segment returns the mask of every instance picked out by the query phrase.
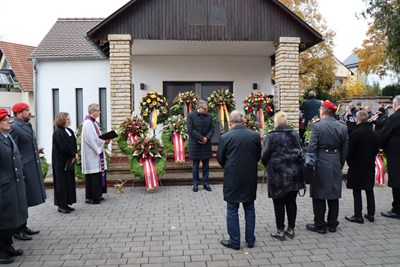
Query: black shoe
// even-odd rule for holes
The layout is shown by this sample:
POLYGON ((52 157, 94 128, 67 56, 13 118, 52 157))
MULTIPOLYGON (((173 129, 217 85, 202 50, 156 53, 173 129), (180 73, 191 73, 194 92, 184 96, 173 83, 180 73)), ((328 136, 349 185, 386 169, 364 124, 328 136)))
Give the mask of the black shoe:
POLYGON ((371 222, 374 222, 374 216, 371 216, 367 214, 366 215, 365 213, 364 218, 371 222))
MULTIPOLYGON (((322 234, 326 234, 327 232, 327 230, 325 226, 317 227, 316 228, 315 224, 307 224, 306 226, 307 230, 314 232, 316 232, 322 234)), ((335 230, 336 232, 336 227, 335 230)))
POLYGON ((208 185, 204 185, 203 187, 205 190, 210 192, 211 191, 212 191, 211 187, 208 185))
POLYGON ((289 226, 285 232, 285 235, 289 237, 291 239, 293 239, 295 235, 295 233, 294 228, 290 227, 289 226))
POLYGON ((192 190, 194 191, 192 192, 198 192, 198 185, 194 185, 192 190))
POLYGON ((24 232, 28 235, 35 235, 40 233, 40 231, 38 230, 34 230, 27 227, 24 229, 24 232))
POLYGON ((70 213, 72 212, 68 209, 66 208, 63 208, 59 207, 58 210, 58 212, 63 213, 67 213, 65 214, 70 213))
POLYGON ((364 219, 361 217, 357 217, 354 215, 352 216, 345 216, 345 219, 351 222, 362 224, 364 223, 364 219))
POLYGON ((335 233, 337 231, 337 227, 339 224, 339 223, 337 220, 336 223, 329 225, 328 230, 330 231, 328 232, 335 233))
POLYGON ((7 252, 10 257, 14 257, 23 255, 23 250, 19 249, 14 249, 16 248, 12 247, 8 249, 7 252))
POLYGON ((0 258, 0 264, 10 264, 14 262, 13 258, 11 257, 6 257, 4 258, 0 258))
POLYGON ((235 250, 239 250, 240 248, 240 246, 236 246, 232 244, 231 244, 230 240, 221 240, 220 243, 224 246, 228 248, 230 248, 235 250))
POLYGON ((99 200, 99 201, 103 201, 104 199, 104 197, 100 197, 99 200))
POLYGON ((381 212, 381 215, 385 217, 392 218, 400 219, 400 215, 396 213, 391 210, 386 212, 381 212))
POLYGON ((90 199, 86 199, 85 203, 86 202, 88 204, 99 204, 102 203, 98 200, 90 199))
POLYGON ((277 239, 281 241, 284 241, 285 239, 285 234, 284 230, 277 229, 277 231, 276 232, 272 232, 271 235, 272 237, 277 239))
POLYGON ((254 244, 247 244, 248 249, 249 248, 253 248, 254 246, 254 244))
POLYGON ((68 206, 65 208, 70 211, 75 211, 75 208, 68 206))
POLYGON ((14 238, 20 240, 25 241, 32 240, 32 237, 27 235, 24 231, 20 231, 22 232, 14 233, 13 236, 14 238))

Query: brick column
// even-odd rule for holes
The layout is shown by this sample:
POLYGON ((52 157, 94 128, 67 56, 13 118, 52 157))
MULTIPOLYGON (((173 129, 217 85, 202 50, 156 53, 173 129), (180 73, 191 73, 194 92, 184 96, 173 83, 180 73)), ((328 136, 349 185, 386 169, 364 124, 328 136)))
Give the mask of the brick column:
MULTIPOLYGON (((114 129, 118 129, 121 122, 131 115, 131 94, 132 72, 132 56, 131 52, 132 42, 131 34, 110 34, 108 35, 110 54, 109 60, 110 62, 110 81, 111 125, 114 129)), ((112 149, 114 154, 121 155, 116 142, 113 142, 112 149)))
POLYGON ((275 74, 276 88, 275 93, 276 109, 280 109, 287 113, 289 124, 293 125, 296 131, 298 131, 299 100, 300 93, 299 84, 299 48, 300 38, 296 37, 280 37, 279 41, 276 45, 276 57, 275 74))

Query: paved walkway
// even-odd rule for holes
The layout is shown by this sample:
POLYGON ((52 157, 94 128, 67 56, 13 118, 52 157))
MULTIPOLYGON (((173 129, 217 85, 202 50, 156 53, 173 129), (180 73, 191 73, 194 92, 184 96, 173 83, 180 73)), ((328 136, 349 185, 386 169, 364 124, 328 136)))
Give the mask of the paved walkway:
POLYGON ((379 213, 389 209, 391 205, 391 189, 386 187, 375 187, 377 213, 375 223, 366 222, 362 225, 347 222, 343 217, 353 212, 352 192, 344 188, 340 206, 340 223, 337 233, 320 234, 309 232, 305 229, 305 224, 313 221, 311 201, 308 195, 298 198, 298 216, 296 230, 296 236, 293 240, 281 241, 274 240, 269 236, 275 227, 272 201, 267 198, 266 188, 259 185, 258 198, 256 202, 256 246, 249 250, 245 245, 243 235, 243 210, 240 214, 242 230, 242 249, 237 251, 224 248, 219 243, 220 239, 227 238, 225 219, 226 205, 222 197, 222 185, 212 185, 213 191, 207 192, 201 189, 198 193, 193 193, 190 186, 172 186, 159 188, 156 192, 148 192, 143 188, 125 187, 124 194, 116 195, 114 188, 109 188, 109 193, 102 205, 92 205, 84 204, 84 188, 77 189, 78 202, 75 206, 76 210, 70 214, 59 214, 53 204, 53 189, 47 189, 48 199, 45 204, 29 209, 30 216, 28 226, 42 231, 31 241, 15 241, 15 247, 24 249, 25 255, 15 258, 16 262, 8 266, 167 266, 175 267, 188 266, 337 266, 400 266, 400 220, 384 218, 379 213))

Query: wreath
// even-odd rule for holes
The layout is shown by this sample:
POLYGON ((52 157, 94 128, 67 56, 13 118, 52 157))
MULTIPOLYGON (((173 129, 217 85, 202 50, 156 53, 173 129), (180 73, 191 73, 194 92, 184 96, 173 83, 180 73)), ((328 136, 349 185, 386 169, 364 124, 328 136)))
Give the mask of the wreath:
POLYGON ((132 151, 128 156, 131 164, 130 169, 133 174, 137 177, 144 178, 144 170, 142 164, 143 160, 150 158, 152 158, 155 165, 156 170, 158 177, 162 176, 165 172, 167 160, 165 155, 164 148, 156 137, 145 137, 143 138, 139 137, 132 145, 132 151))
POLYGON ((143 96, 142 101, 141 99, 140 105, 141 115, 146 122, 150 124, 150 128, 155 129, 158 123, 164 122, 168 116, 168 104, 167 100, 163 94, 156 92, 150 92, 143 96))
POLYGON ((265 121, 272 116, 274 111, 273 108, 272 99, 268 98, 269 97, 265 94, 261 92, 252 92, 251 94, 247 96, 245 100, 243 101, 244 105, 244 110, 246 115, 251 115, 256 117, 257 121, 258 122, 261 129, 264 129, 265 125, 265 121))
POLYGON ((209 112, 213 118, 213 119, 216 124, 220 121, 220 128, 221 132, 225 132, 225 117, 229 125, 229 113, 235 109, 235 102, 234 95, 227 89, 222 88, 214 91, 207 97, 208 106, 209 108, 209 112))
POLYGON ((173 100, 173 104, 171 108, 172 114, 175 115, 182 115, 186 118, 187 113, 192 111, 196 109, 199 98, 194 92, 190 91, 185 91, 187 92, 180 92, 177 97, 173 100))
POLYGON ((148 131, 148 127, 146 122, 140 117, 136 115, 129 118, 127 118, 121 123, 119 128, 118 131, 118 136, 116 140, 119 148, 125 155, 127 155, 131 154, 132 150, 132 149, 128 144, 128 138, 131 144, 137 137, 143 137, 147 135, 148 131))
POLYGON ((248 128, 254 131, 255 131, 259 132, 260 130, 259 124, 258 123, 255 119, 255 117, 251 115, 247 115, 246 117, 245 115, 244 121, 244 125, 248 128))
POLYGON ((180 136, 181 135, 184 140, 185 151, 187 150, 188 144, 188 137, 187 124, 185 118, 181 115, 174 115, 170 117, 169 117, 165 123, 164 124, 164 128, 161 136, 162 142, 167 152, 174 152, 174 146, 172 142, 171 141, 173 132, 177 132, 180 136))

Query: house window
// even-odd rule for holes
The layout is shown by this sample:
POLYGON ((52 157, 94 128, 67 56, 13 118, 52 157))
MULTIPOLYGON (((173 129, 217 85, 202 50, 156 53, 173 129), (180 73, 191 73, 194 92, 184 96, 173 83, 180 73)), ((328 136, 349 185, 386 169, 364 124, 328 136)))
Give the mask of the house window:
POLYGON ((99 88, 99 103, 101 112, 100 115, 100 126, 103 131, 106 131, 107 129, 107 92, 106 88, 99 88))
POLYGON ((13 87, 17 82, 16 78, 12 70, 8 69, 0 69, 0 85, 5 85, 3 86, 9 87, 9 86, 13 87))
POLYGON ((79 128, 83 121, 83 115, 84 117, 83 110, 83 89, 81 88, 76 88, 75 90, 75 94, 76 112, 76 128, 79 128))
POLYGON ((58 114, 60 109, 59 108, 59 89, 57 88, 53 88, 52 91, 52 96, 53 108, 52 106, 53 110, 53 121, 56 115, 57 114, 58 114))

